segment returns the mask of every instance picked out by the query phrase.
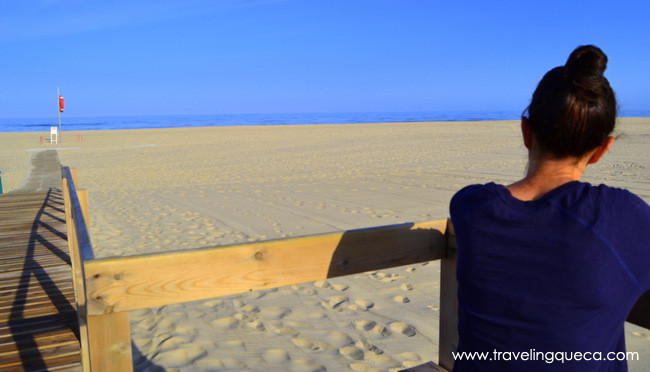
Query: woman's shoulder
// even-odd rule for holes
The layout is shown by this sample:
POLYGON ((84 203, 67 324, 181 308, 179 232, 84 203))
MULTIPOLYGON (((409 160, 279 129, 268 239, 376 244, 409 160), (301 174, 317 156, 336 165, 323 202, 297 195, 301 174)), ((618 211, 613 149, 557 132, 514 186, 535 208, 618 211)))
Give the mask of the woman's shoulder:
POLYGON ((594 226, 610 226, 614 224, 629 223, 636 226, 650 224, 650 206, 641 198, 628 190, 602 184, 596 185, 576 181, 572 186, 552 196, 553 202, 589 225, 594 226))
POLYGON ((493 183, 489 183, 487 184, 474 184, 466 186, 457 192, 455 194, 452 198, 452 201, 460 201, 471 198, 483 198, 488 197, 494 193, 494 189, 497 185, 493 183))
POLYGON ((610 208, 632 208, 637 207, 641 209, 646 209, 650 208, 646 202, 638 196, 626 189, 606 185, 602 184, 598 185, 592 185, 588 183, 579 183, 579 185, 576 189, 575 197, 591 199, 605 205, 610 208))
POLYGON ((489 183, 487 184, 475 184, 467 186, 458 191, 452 198, 450 204, 450 213, 452 217, 466 214, 470 209, 474 209, 498 197, 500 192, 499 188, 504 188, 494 183, 489 183))

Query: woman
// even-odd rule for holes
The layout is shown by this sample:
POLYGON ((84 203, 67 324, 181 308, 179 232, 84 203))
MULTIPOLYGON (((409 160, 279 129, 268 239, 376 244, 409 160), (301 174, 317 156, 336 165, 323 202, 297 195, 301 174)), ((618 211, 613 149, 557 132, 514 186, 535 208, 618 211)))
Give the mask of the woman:
POLYGON ((454 196, 450 206, 451 218, 456 232, 458 249, 459 352, 486 352, 486 360, 455 359, 454 371, 560 370, 573 371, 627 371, 626 360, 605 360, 618 357, 625 349, 623 324, 630 310, 641 295, 650 287, 650 207, 638 197, 627 191, 602 185, 594 186, 579 181, 586 167, 598 161, 612 145, 616 113, 616 99, 604 74, 607 56, 596 46, 582 46, 573 51, 565 65, 550 70, 539 83, 521 125, 524 143, 530 154, 526 178, 508 186, 491 184, 467 186, 454 196))

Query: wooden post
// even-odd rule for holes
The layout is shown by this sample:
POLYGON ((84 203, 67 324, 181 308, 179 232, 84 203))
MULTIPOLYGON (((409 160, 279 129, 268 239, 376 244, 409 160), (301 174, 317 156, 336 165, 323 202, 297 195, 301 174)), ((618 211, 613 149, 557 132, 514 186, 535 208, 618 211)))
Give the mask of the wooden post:
POLYGON ((439 365, 450 371, 453 369, 454 360, 452 353, 456 351, 458 346, 458 299, 457 295, 458 289, 458 285, 456 277, 456 255, 457 249, 454 231, 450 220, 446 229, 447 247, 447 256, 441 259, 441 281, 440 304, 439 343, 439 365))
POLYGON ((92 371, 122 371, 126 372, 133 371, 131 340, 129 318, 129 313, 126 311, 100 315, 88 316, 87 320, 88 334, 90 341, 90 353, 91 367, 92 371))
POLYGON ((631 311, 627 319, 627 321, 650 330, 650 291, 646 291, 639 299, 631 311))

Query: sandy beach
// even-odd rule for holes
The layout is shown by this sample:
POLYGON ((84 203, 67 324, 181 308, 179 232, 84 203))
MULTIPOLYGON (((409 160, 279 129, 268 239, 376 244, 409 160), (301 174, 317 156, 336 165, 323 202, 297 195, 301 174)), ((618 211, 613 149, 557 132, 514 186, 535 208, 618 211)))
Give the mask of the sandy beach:
MULTIPOLYGON (((63 132, 61 144, 40 143, 41 132, 0 133, 0 168, 5 193, 23 187, 33 151, 57 149, 62 164, 77 168, 80 186, 89 190, 90 235, 97 257, 121 256, 231 244, 411 222, 446 219, 451 195, 467 184, 492 182, 509 184, 523 177, 527 159, 518 121, 456 122, 188 128, 109 131, 63 132)), ((210 300, 130 312, 136 371, 200 370, 311 371, 393 371, 438 359, 439 262, 428 263, 210 300)), ((617 140, 602 162, 588 168, 582 181, 626 188, 650 203, 650 118, 622 118, 616 128, 617 140)), ((650 371, 650 331, 626 323, 627 350, 639 352, 640 361, 629 361, 630 371, 650 371)))

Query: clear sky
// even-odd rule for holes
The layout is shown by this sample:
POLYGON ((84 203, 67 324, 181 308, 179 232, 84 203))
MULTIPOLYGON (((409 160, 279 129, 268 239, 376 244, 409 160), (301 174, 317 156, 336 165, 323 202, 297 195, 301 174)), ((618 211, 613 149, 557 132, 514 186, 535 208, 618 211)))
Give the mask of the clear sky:
POLYGON ((624 110, 650 110, 650 1, 606 0, 485 1, 439 0, 183 0, 133 1, 121 0, 2 0, 0 16, 0 118, 56 116, 56 90, 59 86, 66 99, 66 115, 70 116, 385 111, 496 110, 524 110, 539 79, 548 69, 562 64, 577 45, 596 44, 609 55, 608 77, 624 110))

